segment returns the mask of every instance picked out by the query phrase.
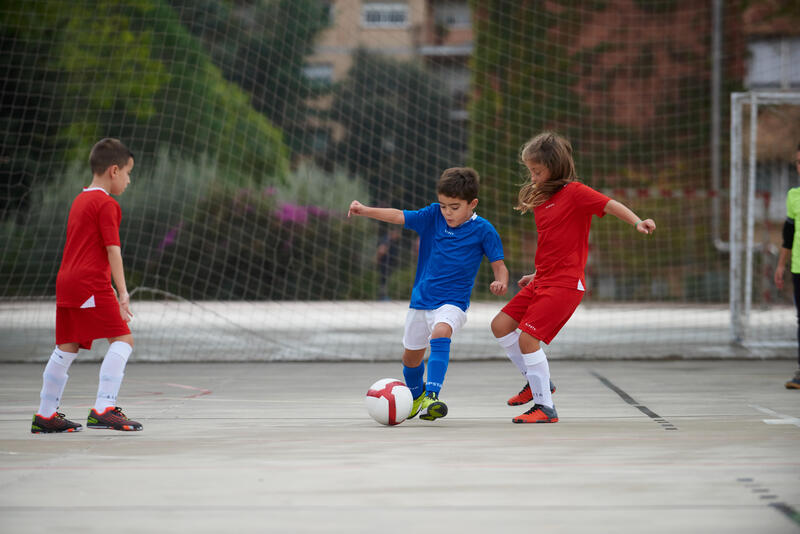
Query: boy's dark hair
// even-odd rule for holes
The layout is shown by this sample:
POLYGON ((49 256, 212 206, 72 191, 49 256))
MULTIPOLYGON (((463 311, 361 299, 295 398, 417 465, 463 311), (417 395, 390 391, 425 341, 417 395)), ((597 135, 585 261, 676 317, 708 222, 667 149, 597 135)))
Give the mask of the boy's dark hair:
POLYGON ((448 197, 462 199, 470 202, 477 198, 480 179, 478 173, 474 169, 467 167, 455 167, 444 170, 437 184, 437 193, 448 197))
POLYGON ((132 152, 118 139, 110 138, 104 138, 96 143, 90 152, 89 161, 93 175, 101 175, 111 166, 116 165, 121 168, 127 165, 129 160, 134 157, 132 152))

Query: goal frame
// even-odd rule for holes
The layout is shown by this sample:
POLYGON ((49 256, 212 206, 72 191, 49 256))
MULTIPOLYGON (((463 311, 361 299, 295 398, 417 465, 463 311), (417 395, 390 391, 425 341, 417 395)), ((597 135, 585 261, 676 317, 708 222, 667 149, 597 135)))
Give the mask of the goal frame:
POLYGON ((750 328, 752 306, 755 206, 758 127, 758 110, 760 105, 800 105, 800 92, 768 92, 752 91, 731 93, 730 164, 730 226, 729 231, 730 253, 730 278, 729 289, 731 337, 734 344, 743 345, 752 343, 750 328), (749 106, 749 122, 750 126, 747 169, 745 174, 743 136, 745 106, 749 106))

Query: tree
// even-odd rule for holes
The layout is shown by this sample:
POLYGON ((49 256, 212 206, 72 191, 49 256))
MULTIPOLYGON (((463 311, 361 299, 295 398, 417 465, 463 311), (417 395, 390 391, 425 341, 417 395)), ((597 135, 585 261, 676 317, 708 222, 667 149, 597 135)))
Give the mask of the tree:
POLYGON ((434 185, 443 169, 461 164, 457 156, 458 133, 449 117, 452 101, 437 79, 416 64, 388 59, 361 49, 354 54, 352 67, 346 80, 336 90, 330 118, 342 125, 346 133, 343 140, 336 145, 334 159, 347 167, 349 171, 360 176, 369 184, 373 201, 379 204, 400 207, 420 207, 435 199, 434 185))
POLYGON ((137 163, 153 162, 158 151, 165 148, 180 156, 213 158, 223 171, 223 179, 240 182, 260 182, 278 180, 288 172, 288 155, 280 131, 251 107, 249 95, 223 78, 197 40, 187 32, 165 0, 111 0, 101 3, 85 0, 64 3, 58 0, 25 3, 3 0, 0 6, 4 16, 0 25, 0 42, 4 51, 0 63, 5 73, 0 96, 2 100, 0 160, 1 216, 25 208, 33 179, 46 180, 75 159, 84 160, 92 144, 100 137, 111 136, 125 140, 137 156, 137 163))
POLYGON ((308 112, 306 102, 313 93, 310 83, 302 73, 305 57, 313 51, 314 39, 318 32, 328 25, 325 4, 318 0, 244 0, 236 2, 220 2, 216 0, 169 0, 181 21, 193 35, 201 39, 214 63, 226 79, 236 84, 250 95, 252 105, 283 130, 288 144, 293 151, 302 151, 305 142, 304 129, 308 112))

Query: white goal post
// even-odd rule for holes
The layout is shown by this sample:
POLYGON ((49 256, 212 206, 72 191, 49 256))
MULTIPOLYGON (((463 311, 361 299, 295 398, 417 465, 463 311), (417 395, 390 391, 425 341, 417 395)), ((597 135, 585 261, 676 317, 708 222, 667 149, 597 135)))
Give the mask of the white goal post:
POLYGON ((742 345, 756 345, 782 342, 771 337, 765 340, 753 332, 753 298, 754 252, 758 247, 754 242, 756 199, 758 116, 759 106, 776 105, 800 105, 800 92, 736 92, 731 94, 730 167, 730 311, 731 334, 733 342, 742 345), (745 148, 744 137, 745 109, 749 105, 749 133, 747 147, 747 167, 745 172, 744 156, 745 148))

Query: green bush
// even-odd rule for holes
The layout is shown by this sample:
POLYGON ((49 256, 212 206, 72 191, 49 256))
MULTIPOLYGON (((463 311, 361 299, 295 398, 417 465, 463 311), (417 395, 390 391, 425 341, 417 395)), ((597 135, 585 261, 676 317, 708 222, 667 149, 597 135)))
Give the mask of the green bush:
MULTIPOLYGON (((167 293, 185 299, 240 299, 297 300, 331 299, 363 295, 362 275, 374 253, 376 226, 363 218, 346 219, 346 209, 352 197, 370 201, 361 182, 340 172, 329 175, 311 166, 301 166, 286 182, 257 188, 243 188, 232 185, 225 175, 225 167, 205 155, 197 161, 175 157, 163 149, 148 171, 132 174, 132 184, 118 199, 124 213, 120 233, 128 289, 149 288, 156 292, 142 292, 142 296, 167 293)), ((91 181, 85 164, 70 166, 52 185, 42 184, 34 190, 31 210, 0 224, 0 280, 0 296, 7 298, 52 297, 63 247, 69 206, 79 191, 91 181)))

